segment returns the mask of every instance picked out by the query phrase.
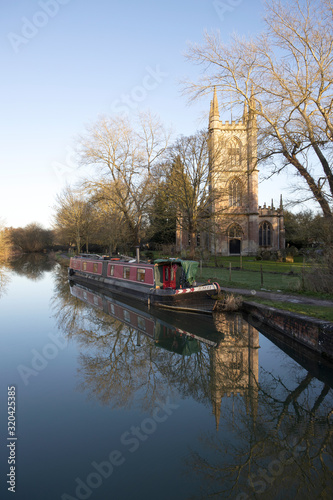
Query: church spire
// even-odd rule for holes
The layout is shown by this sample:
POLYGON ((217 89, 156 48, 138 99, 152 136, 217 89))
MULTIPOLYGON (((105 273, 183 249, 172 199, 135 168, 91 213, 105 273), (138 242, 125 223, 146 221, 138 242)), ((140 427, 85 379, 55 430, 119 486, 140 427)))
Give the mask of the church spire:
POLYGON ((220 120, 219 111, 218 101, 217 98, 216 88, 214 85, 214 90, 213 99, 210 104, 209 124, 209 128, 213 128, 214 126, 214 121, 218 121, 220 120))
POLYGON ((218 103, 216 90, 216 86, 214 86, 214 91, 212 105, 212 116, 216 117, 218 119, 220 118, 219 115, 218 103))

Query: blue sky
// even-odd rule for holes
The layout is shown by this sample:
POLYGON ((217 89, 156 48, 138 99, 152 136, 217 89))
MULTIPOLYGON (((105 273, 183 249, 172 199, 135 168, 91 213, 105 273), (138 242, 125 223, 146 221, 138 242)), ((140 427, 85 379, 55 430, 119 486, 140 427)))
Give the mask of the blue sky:
MULTIPOLYGON (((4 219, 8 226, 22 227, 35 220, 48 228, 52 222, 52 209, 56 196, 67 183, 73 183, 85 173, 76 167, 72 154, 77 136, 83 133, 87 124, 94 122, 101 113, 105 114, 148 109, 158 114, 165 125, 173 128, 175 135, 188 135, 207 126, 210 96, 189 106, 187 98, 181 95, 180 79, 198 76, 199 68, 187 62, 184 57, 188 41, 201 43, 204 31, 219 29, 225 42, 233 31, 247 35, 261 30, 262 0, 184 0, 161 2, 154 0, 139 1, 73 0, 16 0, 12 2, 1 2, 0 31, 1 40, 0 149, 1 180, 0 185, 0 219, 4 219)), ((273 182, 260 184, 260 203, 273 199, 277 204, 283 185, 273 182)))

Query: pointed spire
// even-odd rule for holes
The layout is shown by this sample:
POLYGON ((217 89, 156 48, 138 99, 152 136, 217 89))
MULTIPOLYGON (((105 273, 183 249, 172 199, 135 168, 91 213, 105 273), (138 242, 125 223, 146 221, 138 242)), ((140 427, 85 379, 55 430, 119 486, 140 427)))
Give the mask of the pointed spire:
POLYGON ((280 196, 280 209, 283 210, 283 204, 282 193, 280 196))
POLYGON ((247 126, 250 129, 255 129, 257 125, 256 108, 256 101, 254 95, 253 84, 251 87, 251 92, 250 97, 247 102, 248 102, 247 126))
POLYGON ((219 113, 217 96, 216 92, 216 88, 214 85, 214 90, 213 99, 211 102, 210 106, 209 123, 209 128, 212 129, 216 126, 215 122, 220 120, 219 113))
POLYGON ((219 115, 218 103, 216 90, 216 86, 214 86, 214 91, 212 105, 212 116, 217 117, 218 119, 220 118, 219 115))

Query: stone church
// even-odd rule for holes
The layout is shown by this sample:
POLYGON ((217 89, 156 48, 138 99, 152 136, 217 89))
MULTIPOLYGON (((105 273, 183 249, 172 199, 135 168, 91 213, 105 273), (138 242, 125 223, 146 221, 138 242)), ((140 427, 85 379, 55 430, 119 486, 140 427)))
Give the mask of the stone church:
MULTIPOLYGON (((198 237, 198 245, 220 255, 252 255, 263 249, 272 250, 285 249, 284 219, 283 215, 282 196, 278 208, 273 207, 273 199, 270 205, 258 206, 257 134, 257 125, 255 113, 251 110, 252 106, 245 105, 242 120, 222 123, 220 119, 216 89, 214 89, 214 94, 211 102, 209 119, 210 185, 212 196, 211 208, 213 217, 207 219, 207 231, 202 231, 198 237)), ((177 228, 177 242, 178 251, 188 247, 188 235, 184 229, 177 228)))

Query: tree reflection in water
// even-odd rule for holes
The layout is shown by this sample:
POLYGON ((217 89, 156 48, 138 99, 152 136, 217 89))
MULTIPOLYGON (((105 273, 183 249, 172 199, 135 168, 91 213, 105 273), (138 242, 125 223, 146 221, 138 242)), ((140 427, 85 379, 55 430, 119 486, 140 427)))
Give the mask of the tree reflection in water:
POLYGON ((0 298, 6 294, 8 286, 10 282, 10 274, 8 265, 0 260, 0 298))
POLYGON ((53 305, 59 328, 81 345, 79 376, 81 380, 78 388, 104 404, 117 408, 139 408, 145 412, 151 412, 159 401, 171 397, 193 398, 211 409, 216 421, 216 430, 199 436, 197 443, 193 443, 184 467, 189 477, 196 481, 201 478, 202 489, 196 498, 318 498, 331 498, 333 489, 332 476, 332 390, 328 381, 320 381, 278 349, 274 352, 276 369, 259 368, 259 332, 237 315, 220 315, 215 317, 215 327, 220 333, 221 342, 216 346, 200 343, 188 356, 158 348, 156 324, 154 332, 155 340, 139 333, 136 329, 103 312, 103 300, 96 295, 94 308, 70 294, 67 281, 58 273, 53 305))
POLYGON ((219 435, 206 433, 200 437, 197 449, 193 449, 187 461, 188 472, 200 475, 205 486, 196 498, 267 498, 271 499, 286 498, 332 498, 333 487, 332 472, 333 461, 332 438, 332 414, 333 392, 329 385, 316 379, 299 366, 291 371, 275 373, 261 368, 257 388, 258 406, 249 413, 247 402, 243 397, 233 397, 232 406, 230 401, 223 401, 223 433, 219 435))
POLYGON ((59 266, 54 259, 50 258, 48 254, 36 253, 32 253, 30 254, 25 254, 18 257, 13 258, 8 262, 8 266, 18 275, 25 276, 31 280, 36 281, 42 279, 45 273, 51 271, 55 266, 59 266))

